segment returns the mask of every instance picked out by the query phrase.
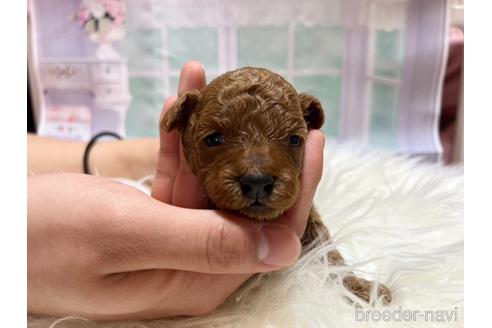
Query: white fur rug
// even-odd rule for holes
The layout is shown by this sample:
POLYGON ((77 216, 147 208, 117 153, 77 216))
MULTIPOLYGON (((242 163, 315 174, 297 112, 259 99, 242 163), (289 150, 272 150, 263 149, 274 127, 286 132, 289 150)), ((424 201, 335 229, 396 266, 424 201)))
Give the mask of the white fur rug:
POLYGON ((417 327, 463 327, 463 171, 461 167, 445 167, 423 163, 417 160, 361 148, 353 145, 329 145, 325 150, 324 176, 317 193, 316 204, 332 234, 337 248, 341 250, 349 266, 343 268, 329 267, 322 263, 322 258, 333 245, 321 245, 305 253, 295 266, 287 270, 257 277, 231 297, 223 306, 210 316, 176 320, 159 320, 148 322, 97 323, 75 318, 62 319, 29 317, 29 327, 170 327, 174 328, 195 327, 417 327), (386 283, 392 289, 394 301, 387 307, 377 304, 373 307, 356 308, 343 297, 351 295, 335 280, 329 277, 331 272, 341 275, 352 270, 363 276, 386 283))

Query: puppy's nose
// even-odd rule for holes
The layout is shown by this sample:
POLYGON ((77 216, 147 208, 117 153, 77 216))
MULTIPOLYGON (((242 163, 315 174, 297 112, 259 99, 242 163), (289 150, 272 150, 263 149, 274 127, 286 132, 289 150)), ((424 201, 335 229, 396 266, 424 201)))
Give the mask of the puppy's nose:
POLYGON ((245 175, 240 178, 241 192, 242 190, 243 195, 251 199, 258 200, 263 199, 270 195, 273 192, 274 178, 272 175, 262 175, 258 176, 254 175, 245 175))

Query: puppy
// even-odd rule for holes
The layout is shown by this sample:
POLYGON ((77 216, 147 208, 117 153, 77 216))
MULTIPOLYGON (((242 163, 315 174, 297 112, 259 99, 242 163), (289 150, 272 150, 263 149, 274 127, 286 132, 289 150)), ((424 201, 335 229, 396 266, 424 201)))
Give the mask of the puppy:
MULTIPOLYGON (((304 143, 309 129, 318 129, 323 125, 324 117, 322 106, 316 98, 304 93, 297 93, 293 86, 279 75, 263 68, 246 67, 220 75, 201 91, 195 90, 181 95, 161 120, 161 128, 167 131, 175 129, 179 131, 185 156, 194 174, 198 176, 205 190, 211 207, 235 211, 254 220, 263 221, 273 220, 293 205, 298 196, 304 151, 304 143)), ((315 240, 330 241, 331 237, 316 211, 312 207, 305 233, 301 241, 304 248, 315 240)), ((369 302, 373 283, 350 274, 342 280, 346 287, 362 300, 369 302)), ((344 259, 336 249, 326 254, 331 265, 344 265, 344 259)), ((386 305, 391 301, 391 292, 386 286, 379 284, 378 295, 386 305)))

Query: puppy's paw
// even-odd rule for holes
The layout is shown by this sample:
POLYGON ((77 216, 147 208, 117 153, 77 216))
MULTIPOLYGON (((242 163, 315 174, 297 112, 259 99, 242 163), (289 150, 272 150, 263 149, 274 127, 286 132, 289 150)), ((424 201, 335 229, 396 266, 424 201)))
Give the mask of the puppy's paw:
MULTIPOLYGON (((365 279, 351 275, 343 278, 343 285, 355 295, 369 304, 370 298, 374 283, 365 279)), ((378 288, 378 299, 380 299, 383 305, 387 305, 391 303, 392 299, 392 294, 389 288, 383 284, 379 283, 378 288)))

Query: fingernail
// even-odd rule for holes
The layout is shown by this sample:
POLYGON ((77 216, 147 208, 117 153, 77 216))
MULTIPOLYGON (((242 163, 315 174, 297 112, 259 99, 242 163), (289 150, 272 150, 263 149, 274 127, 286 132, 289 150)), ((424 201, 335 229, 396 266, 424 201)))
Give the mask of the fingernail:
POLYGON ((258 251, 258 259, 265 264, 275 266, 286 267, 295 263, 299 257, 301 249, 300 239, 290 230, 280 225, 264 225, 261 230, 258 251))

